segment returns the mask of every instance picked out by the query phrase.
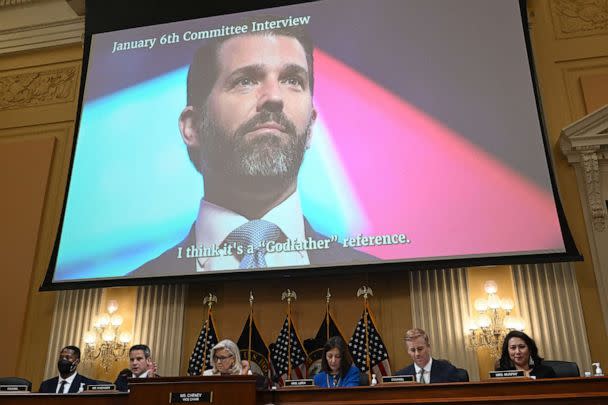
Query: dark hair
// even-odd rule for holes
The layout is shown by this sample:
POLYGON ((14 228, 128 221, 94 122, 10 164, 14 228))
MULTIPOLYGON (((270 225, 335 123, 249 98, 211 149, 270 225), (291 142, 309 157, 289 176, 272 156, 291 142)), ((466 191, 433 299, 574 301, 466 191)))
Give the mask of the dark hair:
MULTIPOLYGON (((263 35, 285 36, 295 38, 303 48, 306 56, 310 91, 313 95, 314 85, 314 69, 313 46, 312 41, 302 25, 292 27, 244 33, 231 36, 216 37, 207 39, 207 43, 198 49, 188 70, 187 83, 187 105, 200 110, 204 107, 219 74, 218 55, 219 50, 223 43, 232 38, 247 36, 263 35)), ((202 164, 198 148, 188 147, 187 151, 191 161, 199 173, 202 173, 202 164)), ((253 23, 262 23, 269 20, 275 20, 281 18, 276 16, 258 15, 242 21, 240 25, 251 27, 253 23)))
POLYGON ((350 353, 343 339, 339 336, 333 336, 326 342, 323 348, 322 363, 321 369, 327 373, 331 371, 327 361, 326 355, 328 351, 337 348, 339 352, 341 357, 340 364, 340 376, 346 375, 352 365, 353 361, 350 353))
POLYGON ((80 359, 81 355, 81 351, 80 350, 77 346, 69 345, 67 346, 66 346, 60 350, 60 354, 63 350, 72 350, 77 358, 80 359))
MULTIPOLYGON (((187 105, 200 108, 204 106, 211 91, 217 79, 219 66, 217 62, 218 52, 222 44, 229 39, 242 36, 268 35, 293 37, 301 44, 305 52, 308 66, 309 80, 311 94, 313 93, 314 85, 314 65, 313 52, 314 48, 311 40, 307 32, 302 25, 292 27, 261 31, 243 33, 232 36, 224 36, 207 39, 208 43, 198 49, 189 68, 187 79, 187 105)), ((242 21, 241 25, 246 25, 250 26, 254 23, 262 23, 269 20, 276 20, 282 18, 277 16, 259 15, 242 21)))
POLYGON ((538 354, 538 349, 536 344, 532 338, 523 332, 514 330, 508 333, 503 340, 501 356, 499 362, 499 370, 508 370, 515 369, 515 365, 510 359, 508 347, 509 347, 509 340, 514 337, 522 339, 528 347, 530 355, 534 363, 534 366, 537 366, 541 364, 543 359, 538 354))
POLYGON ((142 344, 138 344, 133 346, 129 349, 129 353, 133 352, 131 351, 141 350, 144 352, 144 356, 145 358, 149 358, 151 354, 151 350, 150 349, 147 345, 142 344))

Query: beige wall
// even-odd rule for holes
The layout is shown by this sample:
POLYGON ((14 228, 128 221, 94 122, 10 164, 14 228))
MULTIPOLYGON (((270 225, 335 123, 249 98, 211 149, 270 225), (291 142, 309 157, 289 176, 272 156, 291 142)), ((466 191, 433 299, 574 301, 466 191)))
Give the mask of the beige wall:
POLYGON ((4 329, 0 337, 1 356, 4 360, 0 364, 0 375, 24 375, 38 381, 42 372, 44 355, 47 351, 49 331, 54 302, 54 293, 41 293, 37 291, 44 277, 51 252, 63 200, 63 191, 66 181, 78 92, 82 48, 78 45, 33 52, 0 56, 0 169, 0 215, 1 231, 0 266, 7 277, 0 287, 0 295, 4 329))
MULTIPOLYGON (((12 333, 0 333, 0 374, 17 374, 29 377, 36 384, 42 379, 43 359, 48 347, 50 326, 55 294, 38 292, 50 257, 61 210, 70 157, 82 52, 80 44, 18 53, 0 55, 0 182, 0 266, 7 278, 0 288, 0 306, 5 324, 12 333)), ((608 29, 602 23, 590 28, 583 17, 557 6, 568 2, 578 11, 583 1, 564 2, 541 0, 529 0, 532 37, 552 153, 564 208, 578 247, 587 260, 577 264, 577 276, 591 350, 593 358, 608 364, 608 353, 605 349, 606 334, 598 307, 598 295, 574 171, 556 147, 560 129, 608 100, 606 89, 608 73, 608 29)), ((256 295, 256 318, 268 344, 276 338, 284 318, 285 304, 280 302, 281 292, 287 288, 295 289, 299 296, 294 306, 294 317, 303 339, 315 333, 323 313, 326 287, 332 289, 334 314, 345 335, 351 334, 362 308, 354 294, 364 281, 376 292, 371 305, 388 348, 395 370, 408 362, 401 341, 402 331, 412 325, 408 278, 402 274, 323 278, 304 278, 232 283, 209 283, 190 286, 187 295, 182 351, 182 372, 187 368, 187 359, 199 332, 204 313, 201 299, 208 292, 214 292, 219 300, 215 313, 220 337, 237 338, 248 312, 248 292, 251 287, 256 295)), ((469 273, 473 300, 482 279, 508 280, 508 268, 472 269, 469 273)), ((485 370, 488 366, 482 355, 479 366, 485 370)))
POLYGON ((599 9, 585 8, 585 1, 530 0, 529 5, 530 24, 533 48, 548 134, 563 206, 576 243, 585 260, 576 264, 576 272, 592 358, 603 363, 608 363, 608 353, 605 349, 605 343, 608 337, 603 325, 598 292, 574 169, 559 150, 558 141, 561 129, 590 112, 586 106, 593 108, 608 103, 608 92, 595 91, 608 86, 608 22, 599 9), (594 13, 604 23, 592 24, 585 13, 594 13))

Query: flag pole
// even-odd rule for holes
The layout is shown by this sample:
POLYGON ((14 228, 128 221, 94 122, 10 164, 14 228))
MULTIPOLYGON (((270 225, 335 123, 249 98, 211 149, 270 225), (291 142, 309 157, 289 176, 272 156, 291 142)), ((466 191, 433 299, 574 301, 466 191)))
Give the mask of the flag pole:
POLYGON ((248 344, 248 356, 247 360, 251 363, 251 358, 252 336, 252 324, 253 310, 253 306, 254 298, 252 290, 250 290, 249 299, 250 308, 249 319, 249 323, 248 344))
POLYGON ((366 365, 368 376, 371 382, 371 372, 369 350, 369 342, 368 319, 368 296, 373 296, 373 291, 368 287, 364 285, 359 289, 357 293, 357 297, 363 295, 364 303, 364 312, 363 316, 364 320, 365 340, 366 365))
POLYGON ((287 334, 288 354, 288 368, 287 379, 291 379, 291 299, 297 299, 296 292, 288 289, 282 293, 282 300, 287 299, 288 308, 287 312, 288 328, 287 334))
POLYGON ((331 295, 329 287, 327 290, 326 299, 326 314, 325 318, 326 328, 326 341, 328 341, 330 337, 330 333, 329 316, 330 303, 331 295))
POLYGON ((208 348, 207 346, 209 326, 209 322, 211 318, 211 313, 213 304, 217 302, 217 297, 210 292, 203 300, 203 304, 208 306, 207 319, 205 322, 205 339, 203 349, 203 372, 206 367, 207 363, 207 352, 208 348))

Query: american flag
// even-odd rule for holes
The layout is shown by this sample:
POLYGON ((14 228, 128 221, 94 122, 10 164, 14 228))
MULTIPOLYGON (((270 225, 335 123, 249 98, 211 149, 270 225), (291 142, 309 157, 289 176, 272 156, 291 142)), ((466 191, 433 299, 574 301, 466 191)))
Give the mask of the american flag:
POLYGON ((361 371, 366 372, 368 371, 366 356, 369 348, 369 356, 371 372, 379 376, 391 375, 390 365, 387 350, 379 333, 376 327, 372 313, 367 304, 366 305, 363 314, 356 327, 349 343, 349 348, 355 364, 361 371), (365 326, 365 319, 367 315, 367 321, 368 347, 366 347, 365 326))
POLYGON ((211 348, 215 346, 218 342, 218 340, 211 311, 209 311, 207 320, 203 323, 201 331, 190 358, 187 374, 193 376, 202 374, 203 370, 212 368, 210 356, 211 348))
POLYGON ((271 353, 271 357, 275 380, 282 386, 287 379, 301 379, 306 377, 306 367, 305 363, 307 354, 296 332, 293 323, 287 317, 277 339, 276 343, 272 344, 270 348, 271 353), (287 376, 288 370, 288 339, 291 352, 291 375, 287 376))

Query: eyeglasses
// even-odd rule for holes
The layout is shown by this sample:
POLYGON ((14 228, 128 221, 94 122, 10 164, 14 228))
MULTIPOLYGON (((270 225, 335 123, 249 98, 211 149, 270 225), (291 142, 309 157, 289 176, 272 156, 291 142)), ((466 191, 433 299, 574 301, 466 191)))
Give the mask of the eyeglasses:
POLYGON ((228 356, 214 356, 213 358, 214 362, 222 362, 231 358, 234 355, 230 355, 228 356))

